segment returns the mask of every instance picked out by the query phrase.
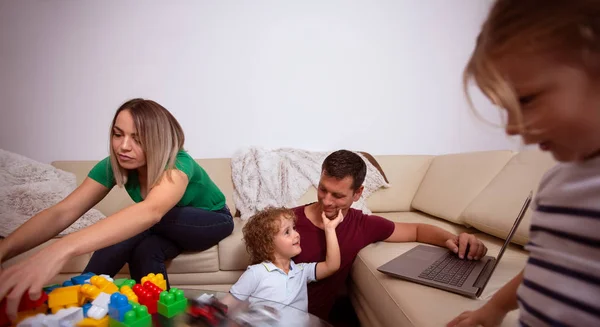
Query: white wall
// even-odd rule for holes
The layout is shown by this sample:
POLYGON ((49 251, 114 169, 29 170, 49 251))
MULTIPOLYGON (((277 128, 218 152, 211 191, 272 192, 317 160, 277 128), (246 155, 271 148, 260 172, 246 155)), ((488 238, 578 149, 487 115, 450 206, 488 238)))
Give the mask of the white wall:
MULTIPOLYGON (((229 157, 240 147, 257 145, 269 148, 294 147, 316 150, 353 149, 379 154, 434 154, 519 147, 517 143, 509 142, 501 129, 488 126, 472 118, 461 89, 461 74, 490 1, 459 0, 303 1, 30 1, 0 0, 0 148, 19 153, 44 162, 55 160, 97 160, 108 154, 108 129, 113 113, 122 102, 133 97, 152 98, 167 107, 183 125, 187 138, 186 147, 194 157, 229 157)), ((480 95, 477 102, 479 109, 495 117, 496 110, 480 95)))

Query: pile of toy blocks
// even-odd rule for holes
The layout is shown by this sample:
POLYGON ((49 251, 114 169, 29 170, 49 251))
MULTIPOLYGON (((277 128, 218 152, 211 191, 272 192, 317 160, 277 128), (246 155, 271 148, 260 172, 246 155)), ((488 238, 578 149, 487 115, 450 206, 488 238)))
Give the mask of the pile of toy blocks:
POLYGON ((12 322, 7 318, 5 310, 6 306, 5 298, 0 304, 0 327, 10 326, 27 327, 63 327, 67 326, 88 327, 147 327, 152 326, 152 319, 151 315, 156 313, 169 318, 184 312, 187 308, 188 302, 183 291, 176 288, 167 289, 166 282, 162 274, 150 274, 142 278, 140 285, 131 279, 118 279, 114 280, 108 276, 86 273, 72 278, 61 285, 52 285, 44 288, 42 295, 38 300, 32 301, 26 293, 21 300, 16 321, 12 322))

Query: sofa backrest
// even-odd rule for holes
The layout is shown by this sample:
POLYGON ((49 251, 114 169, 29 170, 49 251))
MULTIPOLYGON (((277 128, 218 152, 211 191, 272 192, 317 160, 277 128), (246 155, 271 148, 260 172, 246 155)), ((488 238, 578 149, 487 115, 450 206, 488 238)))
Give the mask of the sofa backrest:
POLYGON ((464 224, 461 214, 465 209, 502 169, 515 153, 511 151, 485 151, 435 156, 432 161, 412 201, 412 208, 458 224, 464 224))
MULTIPOLYGON (((372 194, 367 200, 367 205, 370 210, 375 213, 382 212, 398 212, 411 210, 411 202, 434 156, 428 155, 383 155, 374 157, 384 173, 387 180, 391 187, 389 188, 382 188, 372 194)), ((298 204, 307 204, 317 201, 317 195, 316 188, 310 187, 304 195, 299 199, 298 204)))
MULTIPOLYGON (((514 156, 475 198, 461 214, 459 220, 486 233, 505 239, 509 232, 524 202, 530 191, 534 191, 534 198, 542 176, 557 163, 549 153, 545 153, 537 150, 530 150, 518 153, 514 156)), ((531 215, 536 203, 532 202, 512 240, 513 243, 524 245, 529 241, 529 228, 531 221, 531 215)))

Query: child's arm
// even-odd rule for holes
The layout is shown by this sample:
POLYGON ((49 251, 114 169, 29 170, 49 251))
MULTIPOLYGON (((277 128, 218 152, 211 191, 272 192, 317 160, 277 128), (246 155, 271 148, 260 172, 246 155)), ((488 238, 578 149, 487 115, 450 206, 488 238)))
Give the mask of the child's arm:
POLYGON ((231 294, 227 294, 221 301, 222 303, 226 305, 228 309, 227 310, 228 314, 234 313, 243 303, 243 301, 241 301, 236 298, 232 295, 231 294))
POLYGON ((337 217, 335 219, 331 220, 326 217, 324 213, 322 215, 326 239, 326 261, 317 263, 315 276, 316 280, 321 280, 333 274, 339 269, 341 260, 340 255, 340 249, 335 229, 343 219, 343 215, 340 210, 337 217))
POLYGON ((500 325, 505 316, 508 312, 518 308, 517 298, 516 294, 519 286, 523 280, 523 272, 521 272, 495 294, 487 303, 477 310, 464 312, 446 325, 449 327, 455 327, 482 326, 487 327, 500 325))

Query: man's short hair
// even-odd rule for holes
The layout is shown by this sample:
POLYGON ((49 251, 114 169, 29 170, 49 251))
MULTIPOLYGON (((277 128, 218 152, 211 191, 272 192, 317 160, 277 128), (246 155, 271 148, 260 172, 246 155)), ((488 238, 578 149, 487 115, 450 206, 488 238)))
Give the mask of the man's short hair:
POLYGON ((363 159, 357 154, 351 151, 345 150, 338 150, 328 155, 325 159, 322 165, 322 172, 328 176, 341 180, 349 176, 353 178, 352 189, 355 191, 361 187, 365 179, 367 168, 363 159))

